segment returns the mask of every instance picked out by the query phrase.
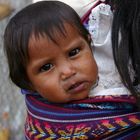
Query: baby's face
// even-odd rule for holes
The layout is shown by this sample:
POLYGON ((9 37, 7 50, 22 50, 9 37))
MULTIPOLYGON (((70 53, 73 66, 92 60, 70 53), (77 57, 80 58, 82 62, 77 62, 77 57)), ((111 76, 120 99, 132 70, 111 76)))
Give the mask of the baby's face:
POLYGON ((58 33, 56 41, 59 43, 57 45, 46 37, 40 37, 38 41, 33 37, 30 39, 29 44, 29 63, 27 66, 27 74, 31 83, 32 83, 33 89, 49 101, 59 103, 65 103, 71 101, 83 99, 87 97, 91 88, 96 81, 97 77, 97 66, 88 43, 81 37, 77 31, 69 25, 65 25, 67 33, 66 37, 58 33))

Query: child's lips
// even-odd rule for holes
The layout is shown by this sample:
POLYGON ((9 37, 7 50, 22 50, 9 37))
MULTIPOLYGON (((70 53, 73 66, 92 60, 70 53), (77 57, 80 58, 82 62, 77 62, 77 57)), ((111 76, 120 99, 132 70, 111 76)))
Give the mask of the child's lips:
POLYGON ((67 92, 72 94, 73 93, 78 93, 86 89, 87 89, 87 88, 89 84, 88 82, 84 81, 83 82, 79 82, 75 83, 70 86, 69 87, 67 90, 67 92))

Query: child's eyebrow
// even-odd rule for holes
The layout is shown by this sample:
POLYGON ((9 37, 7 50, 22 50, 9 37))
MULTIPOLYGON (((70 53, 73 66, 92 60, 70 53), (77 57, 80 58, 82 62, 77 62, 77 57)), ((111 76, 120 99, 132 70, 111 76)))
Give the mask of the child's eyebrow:
POLYGON ((72 42, 71 42, 69 46, 67 46, 68 49, 74 47, 83 45, 87 43, 86 40, 85 40, 81 37, 82 38, 78 38, 72 42))

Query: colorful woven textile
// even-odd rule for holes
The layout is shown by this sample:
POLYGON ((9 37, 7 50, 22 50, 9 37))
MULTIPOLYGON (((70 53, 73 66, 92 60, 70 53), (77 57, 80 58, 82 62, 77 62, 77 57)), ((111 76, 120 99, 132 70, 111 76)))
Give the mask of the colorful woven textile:
POLYGON ((50 103, 39 95, 37 94, 33 95, 27 94, 26 97, 27 113, 27 117, 25 127, 25 134, 27 140, 127 140, 137 140, 140 136, 140 112, 137 112, 137 108, 135 105, 135 99, 131 96, 121 95, 123 96, 99 96, 79 101, 72 102, 67 104, 56 104, 50 103))

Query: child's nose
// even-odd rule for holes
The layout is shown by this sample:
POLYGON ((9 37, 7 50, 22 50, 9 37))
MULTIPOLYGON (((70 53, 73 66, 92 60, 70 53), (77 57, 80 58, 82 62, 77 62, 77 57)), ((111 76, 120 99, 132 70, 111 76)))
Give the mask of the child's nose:
POLYGON ((64 80, 65 80, 75 75, 76 73, 75 67, 70 63, 66 63, 68 64, 63 64, 65 65, 61 66, 61 79, 64 80))

